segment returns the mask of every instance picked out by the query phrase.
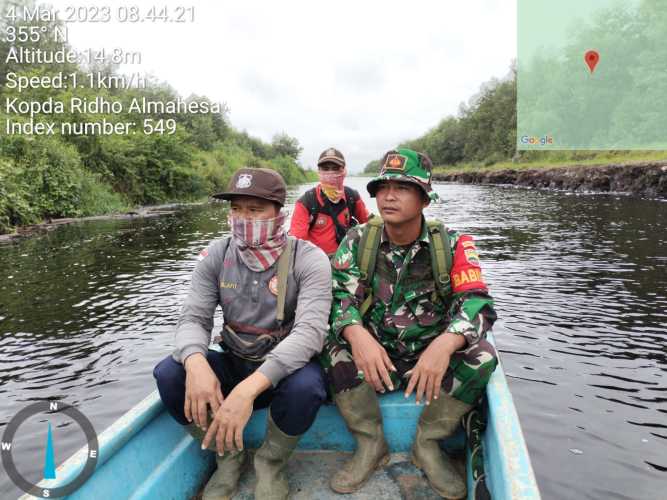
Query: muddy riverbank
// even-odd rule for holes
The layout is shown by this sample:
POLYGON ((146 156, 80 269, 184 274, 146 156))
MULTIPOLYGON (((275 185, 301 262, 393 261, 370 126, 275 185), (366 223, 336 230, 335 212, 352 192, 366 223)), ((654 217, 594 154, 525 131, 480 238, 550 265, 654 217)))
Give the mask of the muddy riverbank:
POLYGON ((561 190, 579 192, 619 192, 641 197, 658 198, 667 198, 667 162, 642 162, 640 163, 614 164, 599 166, 577 166, 536 169, 507 169, 501 170, 445 173, 439 172, 434 174, 433 180, 473 184, 505 184, 536 188, 561 190))
POLYGON ((60 226, 89 221, 120 220, 140 219, 156 217, 173 214, 177 209, 186 205, 184 204, 170 204, 165 205, 142 207, 123 213, 93 216, 77 218, 68 218, 50 219, 38 224, 23 226, 18 227, 14 233, 4 234, 0 234, 0 243, 11 241, 17 239, 45 233, 53 230, 60 226))

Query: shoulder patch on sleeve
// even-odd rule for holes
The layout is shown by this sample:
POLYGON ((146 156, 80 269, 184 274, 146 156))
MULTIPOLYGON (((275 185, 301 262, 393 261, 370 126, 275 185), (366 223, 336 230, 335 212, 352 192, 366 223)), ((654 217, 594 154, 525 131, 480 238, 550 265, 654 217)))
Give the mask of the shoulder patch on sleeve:
POLYGON ((200 251, 197 256, 197 261, 201 262, 201 261, 209 259, 213 259, 214 261, 219 258, 223 253, 223 248, 227 247, 229 243, 228 238, 219 238, 221 239, 216 239, 209 242, 208 246, 200 251))
POLYGON ((206 248, 202 250, 201 251, 198 255, 197 260, 199 261, 203 261, 209 255, 208 248, 206 248))
POLYGON ((469 235, 461 235, 458 240, 456 247, 450 276, 452 285, 452 289, 454 293, 458 293, 474 289, 488 290, 483 278, 479 259, 473 238, 469 235))

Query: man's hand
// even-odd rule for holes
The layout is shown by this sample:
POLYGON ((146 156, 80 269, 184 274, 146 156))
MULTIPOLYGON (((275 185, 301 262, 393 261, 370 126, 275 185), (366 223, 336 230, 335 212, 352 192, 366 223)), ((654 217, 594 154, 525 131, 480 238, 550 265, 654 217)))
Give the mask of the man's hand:
POLYGON ((184 410, 186 419, 190 422, 194 421, 196 425, 205 430, 207 426, 208 416, 206 407, 210 405, 212 414, 216 412, 223 401, 223 396, 221 390, 220 382, 208 363, 204 355, 198 353, 188 356, 185 361, 186 377, 185 399, 184 410))
POLYGON ((388 370, 396 371, 386 351, 380 344, 365 328, 360 325, 349 325, 343 331, 343 336, 350 343, 352 351, 352 356, 357 368, 363 372, 365 379, 376 391, 385 393, 384 385, 391 391, 394 389, 388 370))
POLYGON ((239 450, 243 450, 243 430, 252 413, 254 399, 241 391, 234 389, 222 403, 216 413, 210 427, 207 432, 202 442, 202 449, 207 449, 211 440, 215 439, 217 451, 219 455, 223 455, 225 451, 239 450))
POLYGON ((431 342, 420 356, 414 368, 413 368, 405 394, 406 399, 416 387, 416 403, 420 404, 423 396, 426 395, 426 404, 429 405, 432 399, 437 399, 441 387, 442 381, 450 362, 451 355, 458 350, 464 347, 466 342, 464 336, 451 333, 444 333, 431 342))
POLYGON ((252 413, 254 400, 260 394, 271 386, 270 380, 264 375, 259 372, 255 372, 236 386, 222 403, 215 414, 213 421, 202 441, 202 449, 208 448, 210 442, 215 438, 217 453, 222 456, 225 451, 243 450, 243 431, 252 413))

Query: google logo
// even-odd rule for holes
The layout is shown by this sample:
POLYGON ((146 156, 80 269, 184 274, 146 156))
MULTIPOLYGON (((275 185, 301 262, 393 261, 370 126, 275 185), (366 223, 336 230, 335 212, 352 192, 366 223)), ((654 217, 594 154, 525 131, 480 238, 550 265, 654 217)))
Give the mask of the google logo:
POLYGON ((539 145, 544 146, 553 144, 553 137, 547 135, 542 137, 538 137, 523 135, 520 140, 522 144, 533 145, 539 145))

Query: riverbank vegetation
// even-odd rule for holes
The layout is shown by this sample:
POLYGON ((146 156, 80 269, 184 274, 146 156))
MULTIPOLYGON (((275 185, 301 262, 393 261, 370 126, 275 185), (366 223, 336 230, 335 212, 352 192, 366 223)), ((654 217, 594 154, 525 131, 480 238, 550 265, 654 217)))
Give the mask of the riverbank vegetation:
POLYGON ((654 162, 667 161, 667 152, 662 151, 554 151, 552 152, 535 152, 540 154, 492 163, 478 162, 469 162, 446 166, 438 166, 434 168, 434 173, 441 173, 452 174, 470 172, 486 172, 499 171, 508 169, 515 170, 548 169, 553 168, 606 166, 614 164, 631 164, 639 162, 654 162))
MULTIPOLYGON (((313 180, 315 173, 304 170, 296 161, 302 150, 297 139, 280 132, 268 143, 236 129, 230 124, 228 107, 223 103, 214 103, 202 96, 182 97, 166 83, 148 80, 145 86, 126 85, 114 64, 108 58, 84 63, 42 63, 20 64, 7 55, 18 50, 69 51, 68 44, 54 41, 54 37, 42 37, 38 42, 14 43, 0 41, 0 145, 0 234, 11 232, 18 226, 38 223, 49 218, 76 217, 125 211, 136 206, 171 202, 200 200, 225 187, 234 170, 242 166, 266 167, 279 171, 290 185, 313 180), (135 122, 134 132, 123 134, 63 135, 60 131, 62 123, 76 125, 104 122, 112 124, 135 122), (71 88, 10 88, 19 76, 51 79, 60 74, 78 82, 75 93, 71 88), (146 102, 173 102, 196 103, 202 109, 205 104, 209 112, 195 114, 169 110, 130 111, 132 104, 146 102), (6 134, 7 121, 19 126, 28 127, 38 123, 52 123, 55 134, 6 134), (35 110, 34 103, 64 104, 63 112, 55 112, 46 105, 35 110), (69 105, 74 97, 87 105, 74 110, 69 105), (111 102, 122 103, 122 112, 111 109, 111 102), (20 112, 22 104, 32 107, 28 112, 20 112)), ((0 32, 5 33, 8 23, 16 27, 38 24, 19 19, 8 20, 3 16, 0 22, 0 32)), ((39 21, 50 34, 61 24, 57 21, 39 21)))

